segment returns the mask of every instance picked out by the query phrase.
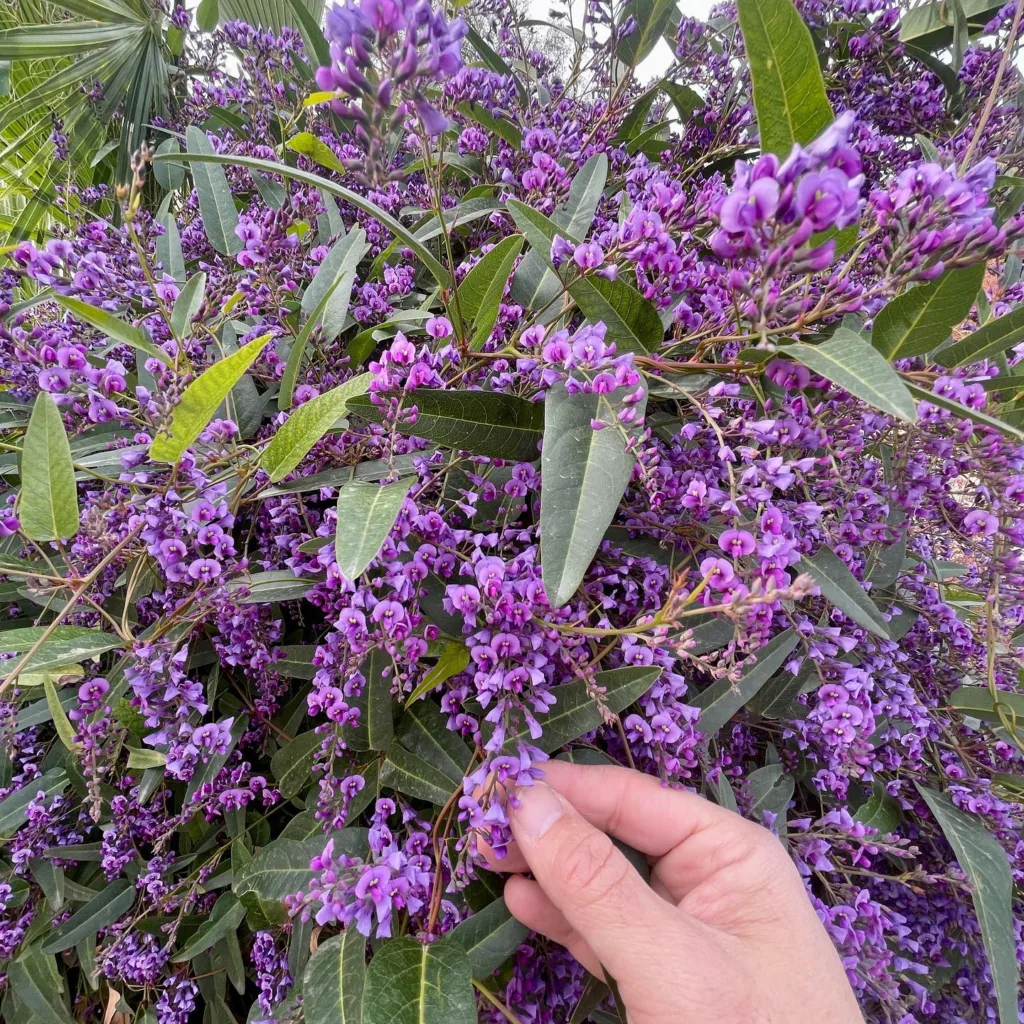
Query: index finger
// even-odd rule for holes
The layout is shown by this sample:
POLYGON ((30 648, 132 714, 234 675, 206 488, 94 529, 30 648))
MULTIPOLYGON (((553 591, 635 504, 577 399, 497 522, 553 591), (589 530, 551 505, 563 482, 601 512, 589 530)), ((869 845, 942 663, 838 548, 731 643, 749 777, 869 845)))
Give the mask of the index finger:
MULTIPOLYGON (((720 807, 689 791, 667 788, 656 778, 628 768, 612 765, 582 765, 556 760, 544 762, 545 781, 569 801, 583 817, 598 829, 613 836, 652 858, 659 858, 705 829, 742 826, 742 819, 730 811, 720 807)), ((526 862, 513 844, 504 859, 488 858, 491 868, 505 872, 526 871, 526 862)))

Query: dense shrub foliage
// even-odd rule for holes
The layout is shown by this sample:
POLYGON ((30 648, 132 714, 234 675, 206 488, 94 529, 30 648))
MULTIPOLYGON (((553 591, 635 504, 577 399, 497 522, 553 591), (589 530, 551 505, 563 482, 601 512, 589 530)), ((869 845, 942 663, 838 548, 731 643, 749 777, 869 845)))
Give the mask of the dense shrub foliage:
POLYGON ((54 112, 43 161, 54 170, 31 196, 0 275, 2 679, 0 691, 0 964, 4 1021, 492 1023, 619 1021, 613 997, 561 949, 527 934, 505 911, 499 878, 480 867, 477 842, 508 843, 507 792, 541 778, 547 757, 630 765, 762 822, 790 850, 870 1022, 1016 1022, 1024 876, 1024 699, 1018 679, 1024 618, 1024 376, 1015 367, 1024 340, 1022 79, 1014 64, 1024 2, 945 0, 907 10, 876 0, 740 0, 699 23, 664 0, 596 1, 543 24, 492 0, 454 10, 419 0, 349 0, 324 12, 295 3, 163 11, 77 0, 0 34, 17 89, 0 110, 4 131, 44 99, 54 112), (664 38, 674 54, 665 76, 649 82, 636 69, 664 38), (52 57, 49 92, 18 68, 52 57))

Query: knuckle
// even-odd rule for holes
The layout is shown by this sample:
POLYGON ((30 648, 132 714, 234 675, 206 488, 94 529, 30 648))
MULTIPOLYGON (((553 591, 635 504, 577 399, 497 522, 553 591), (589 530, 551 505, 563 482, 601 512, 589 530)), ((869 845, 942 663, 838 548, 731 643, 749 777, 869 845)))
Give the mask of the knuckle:
POLYGON ((605 901, 614 896, 624 884, 626 864, 620 856, 608 836, 600 833, 592 833, 567 844, 561 855, 562 868, 561 873, 564 884, 574 895, 575 900, 585 905, 594 905, 605 901))

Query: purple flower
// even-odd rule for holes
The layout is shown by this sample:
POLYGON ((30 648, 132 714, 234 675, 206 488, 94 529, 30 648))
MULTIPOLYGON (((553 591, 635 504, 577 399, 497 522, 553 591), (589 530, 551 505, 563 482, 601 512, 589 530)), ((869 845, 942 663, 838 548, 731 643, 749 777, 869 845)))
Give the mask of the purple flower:
POLYGON ((725 531, 720 535, 718 543, 721 550, 735 559, 752 553, 756 547, 755 537, 747 531, 738 529, 730 529, 725 531))

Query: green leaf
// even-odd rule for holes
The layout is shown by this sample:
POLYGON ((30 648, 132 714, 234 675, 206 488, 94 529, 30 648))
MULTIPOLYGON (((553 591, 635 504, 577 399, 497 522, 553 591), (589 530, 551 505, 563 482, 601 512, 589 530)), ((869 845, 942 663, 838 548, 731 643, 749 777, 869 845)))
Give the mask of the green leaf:
POLYGON ((907 422, 917 422, 916 405, 906 386, 886 359, 854 332, 840 327, 830 340, 818 345, 810 345, 802 342, 786 346, 779 350, 873 407, 907 422))
POLYGON ((872 345, 889 361, 927 353, 935 349, 948 338, 953 327, 962 322, 969 313, 984 277, 985 265, 981 263, 967 268, 948 270, 935 280, 909 289, 887 303, 876 316, 872 330, 872 345))
POLYGON ((58 737, 66 749, 73 752, 80 747, 75 741, 75 730, 62 706, 55 686, 52 680, 48 678, 44 680, 44 689, 47 702, 58 737))
POLYGON ((299 793, 309 778, 313 763, 322 743, 322 739, 314 730, 300 735, 276 752, 271 759, 271 770, 278 783, 277 787, 287 801, 299 793))
POLYGON ((56 57, 63 58, 104 48, 123 40, 126 30, 125 25, 73 24, 32 24, 17 26, 0 31, 0 59, 21 61, 45 57, 56 57))
POLYGON ((106 311, 75 298, 63 295, 54 295, 55 299, 76 318, 95 327, 114 342, 128 345, 150 356, 158 359, 166 365, 170 365, 171 361, 167 354, 154 343, 146 331, 128 324, 106 311))
MULTIPOLYGON (((314 876, 308 864, 317 851, 302 842, 286 839, 278 839, 259 849, 239 876, 234 877, 232 887, 234 894, 248 906, 247 895, 252 894, 271 910, 277 919, 274 923, 282 923, 288 918, 283 903, 285 896, 303 889, 314 876)), ((324 845, 319 842, 321 851, 324 845)))
POLYGON ((263 604, 303 599, 313 584, 309 577, 297 577, 290 569, 262 571, 230 580, 227 585, 235 592, 234 599, 243 604, 263 604))
POLYGON ((512 917, 502 897, 459 924, 450 934, 452 941, 461 946, 469 958, 473 977, 479 979, 488 977, 506 961, 527 938, 529 930, 512 917))
POLYGON ((134 884, 126 878, 119 878, 106 886, 94 899, 78 910, 50 935, 42 947, 42 953, 58 953, 75 945, 83 939, 110 925, 130 909, 134 902, 136 893, 134 884))
POLYGON ((488 131, 500 137, 510 144, 516 150, 521 150, 523 138, 522 133, 518 127, 504 117, 493 115, 483 106, 470 101, 459 104, 457 108, 462 115, 475 121, 488 131))
POLYGON ((68 777, 64 769, 52 769, 0 800, 0 838, 9 839, 27 821, 27 806, 42 792, 46 798, 62 792, 68 784, 68 777))
POLYGON ((382 944, 372 959, 366 976, 362 1007, 362 1024, 477 1024, 477 1013, 472 984, 472 970, 468 955, 450 938, 424 945, 411 938, 397 938, 382 944))
MULTIPOLYGON (((600 706, 586 680, 580 679, 554 687, 555 704, 539 720, 544 732, 539 740, 532 740, 526 727, 509 729, 505 749, 514 750, 517 740, 522 739, 536 745, 545 752, 550 753, 584 735, 599 729, 605 722, 600 706)), ((619 714, 642 697, 660 677, 662 669, 658 667, 629 666, 597 673, 593 680, 595 691, 602 692, 602 703, 611 712, 619 714)))
POLYGON ((196 22, 199 29, 204 32, 212 32, 216 29, 219 18, 219 9, 218 0, 201 0, 196 10, 196 22))
POLYGON ((414 476, 391 484, 381 485, 354 480, 340 489, 337 504, 337 532, 335 538, 335 548, 339 572, 349 581, 357 580, 377 555, 394 526, 410 489, 417 480, 414 476))
MULTIPOLYGON (((191 155, 192 170, 205 232, 213 248, 224 256, 234 256, 242 248, 242 241, 236 233, 238 217, 233 198, 223 168, 215 165, 219 162, 235 165, 241 163, 242 159, 232 155, 223 161, 212 160, 207 162, 194 158, 198 156, 216 158, 213 148, 206 135, 198 126, 191 125, 186 128, 186 140, 190 153, 181 156, 191 155)), ((177 159, 180 155, 167 153, 162 155, 169 159, 177 159)), ((162 154, 157 153, 154 163, 158 163, 162 154)))
POLYGON ((444 805, 452 795, 453 787, 447 776, 415 754, 406 750, 398 744, 392 744, 380 771, 380 784, 399 793, 440 806, 444 805))
POLYGON ((462 642, 444 642, 437 664, 430 669, 421 682, 415 689, 406 702, 407 707, 415 702, 451 677, 460 673, 468 666, 470 659, 469 650, 462 642))
POLYGON ((946 0, 947 15, 951 17, 953 28, 952 64, 954 71, 958 72, 962 69, 964 54, 969 42, 967 17, 961 0, 946 0))
POLYGON ((245 915, 245 908, 233 893, 225 892, 218 899, 209 918, 201 925, 189 941, 171 959, 171 963, 181 963, 189 961, 198 954, 207 951, 220 940, 237 929, 245 915))
POLYGON ((554 212, 552 220, 557 227, 563 229, 570 238, 583 240, 591 228, 597 208, 604 191, 608 170, 608 159, 606 153, 597 153, 588 159, 572 179, 569 196, 564 207, 554 212))
POLYGON ((698 110, 706 106, 706 100, 692 88, 682 84, 666 81, 661 84, 661 88, 668 95, 678 114, 681 121, 685 122, 698 110))
POLYGON ((71 641, 93 641, 98 636, 106 638, 110 634, 104 634, 92 627, 70 626, 57 626, 52 628, 45 626, 34 626, 5 630, 0 637, 0 650, 5 652, 22 653, 26 652, 36 645, 43 636, 47 636, 47 643, 58 644, 65 644, 71 641))
MULTIPOLYGON (((934 0, 904 12, 900 24, 900 42, 911 42, 920 47, 931 50, 941 49, 953 42, 953 26, 945 0, 934 0)), ((962 6, 971 32, 981 29, 1003 6, 994 0, 962 0, 962 6)))
POLYGON ((331 342, 340 334, 346 319, 356 267, 367 248, 365 231, 357 227, 337 241, 323 261, 303 295, 301 302, 301 309, 311 317, 318 316, 325 341, 331 342), (346 277, 351 279, 347 287, 337 284, 346 277), (329 301, 324 304, 323 300, 330 295, 329 301), (316 313, 322 305, 322 312, 316 313))
POLYGON ((348 747, 353 750, 387 750, 393 735, 393 701, 391 693, 392 677, 384 674, 392 665, 392 658, 383 648, 374 647, 359 667, 365 681, 359 697, 347 697, 350 707, 357 707, 361 713, 358 726, 344 726, 342 733, 348 747))
POLYGON ((523 235, 513 235, 504 239, 492 248, 468 273, 458 288, 458 308, 463 317, 473 323, 473 331, 470 349, 478 352, 488 339, 499 315, 500 305, 512 266, 521 251, 524 240, 523 235))
POLYGON ((762 151, 786 158, 795 144, 807 145, 832 123, 834 115, 827 96, 816 50, 809 30, 791 0, 738 0, 739 21, 749 61, 755 107, 762 151))
POLYGON ((311 449, 347 411, 348 403, 353 396, 365 394, 372 379, 372 374, 363 373, 335 388, 306 402, 293 411, 284 425, 279 428, 261 457, 261 466, 275 484, 295 469, 311 449))
POLYGON ((938 363, 945 366, 959 366, 992 357, 997 357, 1024 340, 1024 305, 1020 305, 1005 315, 989 322, 953 345, 938 352, 935 358, 938 363))
POLYGON ((861 584, 834 551, 827 547, 823 547, 812 557, 802 557, 795 567, 799 573, 806 573, 812 576, 823 597, 850 619, 877 636, 889 639, 890 633, 886 621, 861 584))
POLYGON ((16 959, 10 961, 6 967, 9 978, 9 990, 16 989, 18 1002, 32 1012, 26 1019, 39 1024, 74 1024, 65 1004, 65 988, 53 957, 44 955, 37 946, 31 946, 16 959))
POLYGON ((1012 691, 997 690, 997 701, 987 686, 964 686, 954 690, 949 699, 950 706, 957 709, 974 718, 989 722, 1001 722, 1001 716, 1024 726, 1024 694, 1012 691))
POLYGON ((221 403, 258 356, 272 336, 268 333, 250 342, 234 353, 208 367, 202 374, 188 385, 172 414, 170 433, 158 435, 151 445, 149 457, 155 461, 177 463, 186 450, 196 439, 207 425, 221 403))
POLYGON ((36 398, 23 443, 21 458, 22 491, 18 510, 22 531, 31 539, 39 542, 72 538, 79 530, 79 508, 70 446, 61 415, 51 395, 41 391, 36 398))
POLYGON ((768 681, 784 664, 800 639, 793 629, 789 629, 775 637, 756 653, 756 661, 743 671, 739 680, 734 682, 726 678, 715 682, 689 702, 702 710, 696 727, 708 738, 715 736, 729 721, 768 681))
POLYGON ((193 318, 199 311, 205 299, 205 293, 207 278, 205 272, 198 272, 186 282, 175 301, 170 320, 170 327, 173 334, 176 338, 182 338, 186 336, 193 318))
MULTIPOLYGON (((418 416, 415 424, 402 428, 404 432, 423 437, 455 450, 464 450, 480 455, 512 461, 531 461, 537 457, 537 445, 543 433, 544 406, 517 396, 485 391, 446 391, 434 389, 418 389, 408 394, 406 402, 417 406, 418 416)), ((370 420, 381 422, 384 418, 386 410, 376 406, 366 397, 358 397, 349 402, 349 408, 370 420)))
POLYGON ((632 0, 627 11, 636 19, 637 27, 632 33, 617 40, 615 47, 615 55, 625 64, 631 67, 636 67, 653 51, 677 9, 675 0, 632 0))
MULTIPOLYGON (((184 168, 180 165, 172 163, 160 163, 153 166, 157 181, 165 190, 172 191, 178 188, 183 184, 185 175, 184 168)), ((178 139, 172 136, 164 140, 156 149, 156 154, 180 154, 180 145, 178 139)), ((211 0, 206 0, 207 4, 211 0)))
POLYGON ((632 105, 624 117, 616 135, 616 141, 621 143, 629 141, 642 131, 656 96, 656 88, 650 88, 641 95, 632 105))
POLYGON ((1005 851, 979 822, 977 818, 958 809, 947 795, 916 784, 919 792, 929 807, 954 851, 959 864, 970 880, 974 905, 988 958, 997 1000, 1000 1024, 1015 1024, 1018 1019, 1018 979, 1012 901, 1013 882, 1005 851))
POLYGON ((65 877, 63 869, 54 865, 52 861, 45 858, 34 858, 29 861, 29 865, 33 878, 43 891, 51 911, 55 914, 60 912, 65 900, 65 877))
MULTIPOLYGON (((625 438, 617 423, 615 402, 626 392, 624 388, 606 395, 579 393, 571 396, 561 382, 549 390, 544 404, 545 424, 541 482, 541 564, 545 588, 552 607, 560 607, 570 600, 580 584, 616 512, 631 475, 635 459, 632 453, 625 450, 625 438), (609 425, 596 431, 590 423, 599 418, 609 425)), ((638 404, 637 413, 643 415, 645 401, 638 404)))
POLYGON ((362 1024, 362 1002, 367 970, 366 965, 366 940, 355 927, 349 927, 340 935, 335 936, 320 944, 306 966, 303 981, 303 1004, 305 1024, 362 1024))
POLYGON ((747 777, 747 795, 751 803, 748 817, 759 823, 763 823, 765 811, 781 818, 795 790, 795 781, 791 775, 787 774, 781 764, 770 764, 756 770, 747 777))
POLYGON ((131 768, 144 770, 163 767, 167 760, 167 755, 159 751, 143 748, 127 747, 128 753, 127 766, 131 768))
POLYGON ((406 245, 413 250, 441 287, 452 288, 453 282, 451 274, 407 228, 378 206, 358 193, 317 175, 270 161, 230 154, 217 154, 201 150, 182 154, 178 157, 166 157, 201 165, 207 163, 236 166, 294 179, 307 185, 341 197, 352 205, 375 218, 406 245))
POLYGON ((882 835, 892 834, 898 827, 901 819, 901 810, 898 801, 892 797, 882 783, 877 778, 873 783, 872 796, 854 813, 854 821, 875 829, 882 835))
MULTIPOLYGON (((168 274, 177 282, 182 283, 186 278, 186 271, 179 233, 174 215, 168 211, 158 214, 156 219, 164 228, 164 232, 155 239, 155 254, 157 263, 162 267, 162 272, 168 274)), ((169 358, 164 354, 159 357, 166 363, 169 358)), ((168 163, 168 167, 175 166, 168 163)))
POLYGON ((585 316, 593 323, 604 322, 607 328, 607 340, 615 342, 618 351, 642 354, 656 350, 663 342, 665 330, 655 305, 643 297, 637 289, 622 279, 608 280, 590 273, 568 284, 569 293, 585 316))
POLYGON ((926 402, 948 410, 959 416, 973 421, 984 426, 1016 438, 1024 440, 1024 431, 1011 424, 1005 422, 976 409, 964 405, 950 398, 933 393, 906 381, 907 389, 916 400, 926 402))
POLYGON ((288 139, 285 144, 287 148, 311 160, 325 168, 341 175, 346 173, 345 169, 340 160, 328 145, 315 136, 308 132, 301 132, 288 139))
POLYGON ((418 701, 408 708, 403 716, 397 737, 400 743, 409 751, 443 773, 450 782, 456 785, 461 784, 471 759, 472 752, 460 736, 447 728, 447 716, 433 701, 418 701))

